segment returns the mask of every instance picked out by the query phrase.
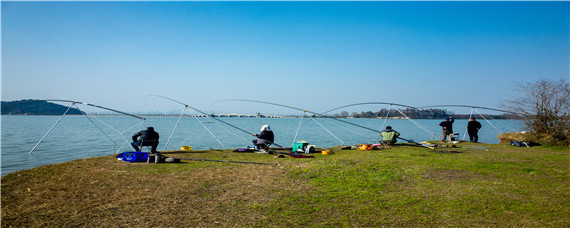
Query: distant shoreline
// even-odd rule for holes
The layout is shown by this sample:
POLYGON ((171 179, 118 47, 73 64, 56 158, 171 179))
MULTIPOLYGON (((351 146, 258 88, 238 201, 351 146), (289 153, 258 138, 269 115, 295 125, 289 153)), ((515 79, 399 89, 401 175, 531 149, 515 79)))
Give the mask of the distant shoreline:
MULTIPOLYGON (((243 115, 250 115, 253 117, 239 116, 220 116, 216 115, 215 118, 246 118, 250 119, 257 118, 273 119, 278 118, 302 118, 302 116, 275 115, 271 115, 261 117, 254 117, 253 114, 240 114, 243 115)), ((324 118, 347 119, 412 119, 414 118, 398 117, 387 117, 367 118, 363 117, 359 118, 353 117, 339 117, 325 116, 327 117, 319 116, 315 116, 314 118, 324 118)), ((178 117, 181 115, 169 114, 138 114, 138 116, 145 117, 178 117)), ((46 115, 24 114, 3 114, 0 116, 60 116, 58 115, 46 115)), ((489 115, 492 119, 509 120, 522 120, 522 118, 501 118, 500 115, 489 115)), ((469 114, 457 114, 459 115, 453 115, 455 119, 469 119, 469 114), (462 116, 466 115, 466 117, 462 116)), ((89 114, 95 116, 125 116, 120 114, 89 114)), ((421 119, 429 120, 433 119, 438 120, 442 118, 416 118, 421 119)), ((210 117, 212 116, 201 115, 197 115, 197 117, 210 117)), ((65 116, 84 116, 75 114, 71 115, 69 114, 65 116)), ((186 117, 196 117, 193 115, 183 115, 186 117)))

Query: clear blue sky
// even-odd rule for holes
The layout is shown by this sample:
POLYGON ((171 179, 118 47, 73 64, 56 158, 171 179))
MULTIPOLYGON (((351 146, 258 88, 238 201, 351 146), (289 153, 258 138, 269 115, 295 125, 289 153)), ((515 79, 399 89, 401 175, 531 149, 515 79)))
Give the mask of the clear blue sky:
MULTIPOLYGON (((255 99, 299 107, 319 112, 351 103, 377 101, 398 103, 416 106, 443 104, 462 104, 497 108, 503 100, 516 96, 514 82, 530 82, 540 79, 569 79, 569 2, 12 2, 2 1, 2 100, 37 99, 62 99, 82 101, 130 112, 179 110, 181 106, 169 101, 145 95, 155 94, 173 98, 208 112, 277 113, 290 113, 295 111, 269 106, 238 102, 215 103, 225 99, 255 99)), ((365 107, 355 109, 368 112, 382 107, 365 107)))

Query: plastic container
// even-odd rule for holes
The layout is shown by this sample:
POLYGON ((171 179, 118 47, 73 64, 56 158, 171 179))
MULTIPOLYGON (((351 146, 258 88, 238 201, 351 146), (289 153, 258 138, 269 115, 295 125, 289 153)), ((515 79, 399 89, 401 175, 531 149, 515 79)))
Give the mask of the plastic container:
POLYGON ((181 150, 186 151, 191 151, 192 149, 192 147, 190 146, 183 146, 182 145, 181 150))
POLYGON ((330 155, 331 153, 331 151, 325 150, 323 150, 322 153, 324 155, 330 155))
POLYGON ((309 143, 305 141, 296 141, 298 142, 293 143, 292 151, 297 152, 297 151, 302 152, 303 152, 307 149, 306 148, 309 143))

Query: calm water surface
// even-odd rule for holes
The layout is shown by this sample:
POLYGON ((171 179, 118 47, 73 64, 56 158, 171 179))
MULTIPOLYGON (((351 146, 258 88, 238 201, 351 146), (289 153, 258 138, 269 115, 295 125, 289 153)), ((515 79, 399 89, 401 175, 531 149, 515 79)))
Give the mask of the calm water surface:
MULTIPOLYGON (((3 175, 19 170, 28 169, 38 166, 97 156, 105 156, 126 151, 132 151, 130 144, 132 134, 152 125, 161 137, 158 150, 171 150, 178 149, 182 146, 192 146, 194 150, 239 148, 250 145, 253 137, 243 132, 210 118, 202 118, 186 117, 182 118, 167 147, 165 146, 179 117, 151 117, 144 121, 131 117, 109 116, 92 117, 80 116, 65 116, 62 120, 36 149, 30 156, 30 151, 55 123, 60 116, 1 116, 1 170, 3 175)), ((290 148, 297 132, 296 140, 305 140, 316 146, 325 148, 340 145, 352 145, 362 143, 371 143, 378 139, 378 133, 330 119, 325 119, 297 118, 270 119, 266 118, 220 118, 223 120, 249 132, 258 133, 262 124, 269 124, 275 133, 277 143, 290 148), (301 126, 297 133, 300 122, 301 126)), ((343 119, 353 123, 375 129, 379 129, 388 124, 399 132, 403 138, 419 141, 440 139, 441 129, 438 125, 441 120, 402 120, 390 119, 386 121, 379 119, 343 119)), ((483 126, 479 133, 479 141, 485 143, 498 143, 497 135, 504 132, 521 131, 522 122, 517 120, 479 120, 483 126)), ((468 120, 455 120, 454 131, 463 138, 468 120)))

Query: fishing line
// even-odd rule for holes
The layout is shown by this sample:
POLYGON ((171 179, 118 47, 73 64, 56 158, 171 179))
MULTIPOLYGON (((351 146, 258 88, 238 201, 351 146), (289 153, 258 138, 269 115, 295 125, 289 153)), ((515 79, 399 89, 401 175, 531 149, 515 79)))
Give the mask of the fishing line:
POLYGON ((112 142, 115 144, 117 144, 115 143, 117 142, 112 139, 94 122, 89 117, 86 112, 77 106, 74 107, 78 108, 83 115, 98 129, 112 142))
MULTIPOLYGON (((126 143, 129 143, 128 139, 125 137, 124 136, 122 132, 103 121, 90 114, 88 115, 90 115, 94 118, 98 120, 100 122, 104 124, 110 128, 118 133, 119 133, 120 136, 124 139, 126 143)), ((145 120, 143 120, 139 125, 145 122, 145 120)))
POLYGON ((398 109, 394 109, 396 110, 402 114, 402 115, 413 123, 418 127, 423 130, 427 132, 425 133, 431 134, 431 136, 430 140, 432 140, 434 137, 435 135, 436 134, 430 131, 426 128, 417 123, 412 119, 410 118, 406 115, 400 110, 398 109))
POLYGON ((224 126, 226 125, 222 125, 216 122, 216 126, 217 126, 226 131, 234 135, 235 136, 245 140, 246 141, 250 141, 250 139, 244 137, 232 131, 226 127, 224 126))
POLYGON ((479 112, 479 111, 475 109, 476 112, 486 121, 497 130, 500 134, 502 133, 504 132, 502 132, 488 120, 484 117, 484 115, 479 112))
MULTIPOLYGON (((198 117, 194 114, 195 113, 191 111, 193 110, 189 110, 199 123, 210 133, 219 144, 223 147, 225 147, 225 145, 208 129, 210 128, 208 128, 204 125, 202 121, 200 121, 198 117)), ((187 107, 189 107, 188 105, 187 107)))
POLYGON ((518 131, 514 129, 509 126, 504 124, 504 123, 501 122, 496 120, 489 115, 487 115, 487 119, 488 118, 491 120, 495 120, 496 125, 497 123, 501 125, 503 127, 508 128, 508 130, 510 130, 512 132, 516 132, 518 131))
MULTIPOLYGON (((114 153, 116 153, 121 150, 124 146, 125 144, 129 144, 129 143, 128 139, 124 136, 124 133, 125 131, 122 132, 93 115, 85 112, 77 106, 76 106, 78 109, 87 115, 91 116, 92 117, 103 124, 110 128, 119 134, 125 141, 114 153)), ((139 126, 143 124, 146 120, 147 119, 141 119, 143 120, 139 123, 134 125, 127 129, 128 130, 133 128, 133 127, 138 125, 139 126)), ((115 144, 116 147, 116 140, 112 140, 115 144)), ((94 123, 93 123, 94 125, 96 124, 94 123)), ((101 129, 100 129, 101 131, 103 130, 101 129)))
MULTIPOLYGON (((466 127, 465 132, 463 136, 462 140, 465 140, 465 138, 467 134, 467 129, 466 127)), ((474 108, 471 108, 471 112, 469 117, 469 121, 472 117, 472 116, 474 108)))
MULTIPOLYGON (((384 129, 386 123, 390 112, 392 109, 393 108, 391 104, 390 105, 390 110, 389 108, 385 117, 382 125, 380 129, 382 129, 380 130, 384 129)), ((380 138, 381 133, 379 133, 374 140, 374 141, 378 141, 379 136, 380 138)))
POLYGON ((40 140, 30 151, 29 154, 30 156, 32 153, 39 145, 49 134, 61 120, 67 113, 71 108, 73 105, 74 107, 75 102, 73 102, 64 113, 55 123, 48 131, 40 140))
POLYGON ((316 120, 315 118, 311 117, 312 120, 320 126, 331 135, 338 140, 341 144, 341 145, 345 145, 346 144, 335 135, 322 125, 317 121, 316 120))
POLYGON ((179 124, 181 119, 184 114, 185 110, 186 112, 186 106, 182 111, 175 125, 175 126, 172 131, 164 147, 165 151, 166 150, 169 143, 176 129, 179 124))
POLYGON ((298 133, 300 129, 301 125, 303 121, 303 119, 305 115, 306 111, 304 110, 303 109, 303 114, 298 126, 297 130, 292 143, 295 143, 296 141, 296 139, 298 135, 298 133))
POLYGON ((368 138, 370 137, 369 135, 365 135, 355 130, 344 126, 334 122, 330 121, 329 122, 337 127, 341 128, 347 131, 351 131, 350 132, 358 135, 364 138, 368 138))

